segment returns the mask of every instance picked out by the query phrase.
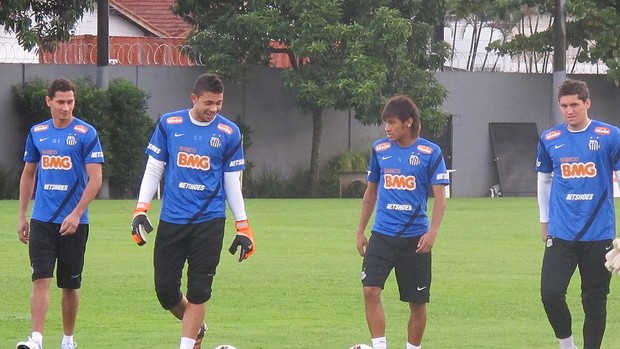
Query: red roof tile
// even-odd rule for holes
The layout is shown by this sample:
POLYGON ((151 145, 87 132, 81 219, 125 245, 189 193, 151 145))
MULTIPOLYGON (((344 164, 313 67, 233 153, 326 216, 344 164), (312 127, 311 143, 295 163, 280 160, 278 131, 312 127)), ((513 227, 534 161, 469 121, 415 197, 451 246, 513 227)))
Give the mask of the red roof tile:
POLYGON ((176 0, 110 0, 108 4, 123 15, 157 36, 162 37, 185 37, 191 29, 191 26, 172 13, 171 8, 176 0))

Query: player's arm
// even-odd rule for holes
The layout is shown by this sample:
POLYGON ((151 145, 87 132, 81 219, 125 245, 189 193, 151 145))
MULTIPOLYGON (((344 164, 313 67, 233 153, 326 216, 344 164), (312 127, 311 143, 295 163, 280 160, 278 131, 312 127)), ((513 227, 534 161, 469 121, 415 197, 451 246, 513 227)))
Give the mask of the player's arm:
POLYGON ((252 230, 247 219, 240 181, 241 175, 241 171, 235 171, 231 172, 224 172, 224 189, 226 193, 228 207, 231 211, 235 220, 235 226, 237 233, 228 251, 234 255, 239 248, 241 249, 238 261, 240 262, 250 257, 255 251, 255 244, 252 230))
POLYGON ((150 156, 149 155, 143 176, 138 197, 138 201, 132 217, 131 227, 132 229, 131 233, 134 240, 140 247, 146 243, 147 234, 153 230, 153 226, 147 216, 147 212, 150 208, 150 203, 156 192, 164 172, 165 166, 165 162, 150 156))
POLYGON ((441 184, 432 185, 434 200, 431 222, 428 232, 421 237, 417 247, 416 253, 426 253, 430 252, 434 244, 441 223, 444 215, 447 204, 445 190, 445 185, 441 184))
MULTIPOLYGON (((620 237, 616 237, 612 243, 612 248, 606 255, 605 267, 613 274, 620 276, 620 237)), ((620 170, 615 171, 616 178, 620 178, 620 170)))
POLYGON ((538 172, 537 187, 537 197, 539 209, 539 215, 541 226, 541 236, 543 241, 546 241, 548 233, 549 209, 549 204, 552 181, 552 173, 538 172))
POLYGON ((17 234, 20 241, 24 243, 27 243, 29 239, 29 224, 27 218, 27 214, 29 203, 33 195, 35 182, 36 172, 38 164, 26 162, 21 175, 19 187, 19 202, 18 225, 17 234))
POLYGON ((88 181, 80 199, 77 205, 67 217, 63 221, 59 231, 62 236, 74 234, 79 224, 80 219, 83 213, 87 208, 88 206, 95 198, 102 185, 102 167, 101 163, 88 163, 85 165, 88 178, 88 181))
POLYGON ((364 256, 366 247, 368 243, 368 241, 365 235, 365 231, 369 221, 373 213, 376 204, 378 193, 378 183, 374 182, 368 181, 366 189, 363 196, 360 217, 356 234, 356 245, 358 252, 360 256, 364 256))

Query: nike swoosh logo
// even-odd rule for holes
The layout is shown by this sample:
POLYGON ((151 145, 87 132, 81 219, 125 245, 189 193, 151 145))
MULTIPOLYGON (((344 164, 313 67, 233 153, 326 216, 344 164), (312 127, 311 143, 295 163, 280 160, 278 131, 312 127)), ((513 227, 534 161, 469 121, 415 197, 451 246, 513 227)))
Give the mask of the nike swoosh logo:
POLYGON ((427 288, 427 286, 423 286, 425 287, 417 287, 417 291, 421 291, 427 288))
POLYGON ((391 158, 393 156, 384 156, 383 155, 382 160, 386 160, 391 158))
POLYGON ((74 279, 78 278, 80 275, 81 274, 76 274, 78 275, 71 275, 71 278, 74 279))
POLYGON ((177 137, 183 136, 186 134, 180 133, 174 133, 174 136, 177 137))
POLYGON ((554 148, 557 149, 558 149, 564 146, 566 144, 561 144, 559 145, 555 145, 554 148))
POLYGON ((614 247, 612 246, 608 246, 607 248, 606 246, 606 251, 608 251, 612 249, 614 247))
POLYGON ((48 137, 44 138, 40 138, 39 141, 42 142, 46 141, 48 138, 48 137))

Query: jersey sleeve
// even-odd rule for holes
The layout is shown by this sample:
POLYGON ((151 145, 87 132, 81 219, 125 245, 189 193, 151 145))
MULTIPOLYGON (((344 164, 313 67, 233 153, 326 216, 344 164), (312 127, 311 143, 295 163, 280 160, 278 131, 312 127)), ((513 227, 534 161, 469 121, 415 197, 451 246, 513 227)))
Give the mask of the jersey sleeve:
POLYGON ((40 153, 34 144, 32 133, 32 131, 31 130, 28 134, 25 145, 25 148, 23 157, 23 161, 26 162, 31 163, 35 163, 39 162, 40 158, 40 153))
POLYGON ((242 142, 242 138, 239 129, 235 126, 232 132, 229 137, 228 142, 228 146, 224 155, 223 164, 224 172, 234 172, 243 170, 245 167, 244 156, 242 142))
POLYGON ((377 159, 377 154, 375 148, 373 147, 371 151, 370 160, 369 158, 368 174, 368 178, 367 178, 369 182, 378 183, 380 180, 380 174, 381 170, 377 159))
POLYGON ((432 160, 431 167, 430 165, 431 172, 430 181, 432 185, 449 185, 449 176, 442 153, 439 148, 433 153, 435 154, 432 160))
POLYGON ((542 136, 538 143, 537 154, 537 158, 535 166, 535 170, 538 172, 549 173, 553 172, 553 166, 552 161, 544 145, 543 141, 542 136))
POLYGON ((612 161, 613 170, 616 171, 620 170, 620 129, 616 127, 612 127, 613 137, 613 142, 611 151, 612 161))
POLYGON ((84 153, 85 157, 85 163, 104 163, 104 159, 103 150, 97 133, 95 129, 91 127, 90 132, 86 133, 84 153))
POLYGON ((155 129, 145 152, 147 155, 151 156, 157 160, 166 162, 168 157, 167 142, 167 131, 164 118, 161 118, 158 123, 155 129))

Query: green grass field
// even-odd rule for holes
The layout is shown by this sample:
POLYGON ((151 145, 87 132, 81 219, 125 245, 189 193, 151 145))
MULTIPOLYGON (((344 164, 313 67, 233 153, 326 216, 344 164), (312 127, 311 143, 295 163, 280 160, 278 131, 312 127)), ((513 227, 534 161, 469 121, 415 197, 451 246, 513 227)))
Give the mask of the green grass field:
MULTIPOLYGON (((225 250, 214 284, 214 294, 208 304, 207 319, 210 329, 202 348, 210 349, 220 344, 233 344, 239 349, 347 349, 353 344, 370 342, 365 320, 359 275, 361 260, 355 248, 355 232, 361 203, 359 199, 302 199, 288 200, 246 199, 246 208, 257 240, 257 251, 249 260, 239 263, 225 250)), ((536 198, 448 199, 448 208, 434 250, 433 284, 428 324, 423 345, 425 349, 480 348, 558 348, 539 299, 539 273, 543 247, 539 232, 536 198)), ((129 233, 129 221, 134 205, 133 201, 100 201, 91 204, 91 233, 88 245, 81 306, 75 337, 80 349, 177 348, 181 326, 170 314, 161 309, 154 294, 152 276, 152 252, 154 235, 144 247, 134 245, 129 233)), ((0 238, 2 249, 0 256, 0 348, 11 348, 30 333, 29 297, 31 285, 27 249, 16 238, 17 201, 0 201, 0 223, 4 231, 0 238)), ((382 296, 387 318, 387 335, 390 348, 405 348, 408 307, 399 301, 395 281, 390 279, 382 296)), ((608 305, 608 326, 603 348, 614 349, 620 346, 620 278, 614 278, 608 305)), ((44 343, 46 349, 59 348, 62 332, 58 289, 53 287, 44 343)), ((567 296, 572 310, 577 344, 582 348, 581 327, 583 319, 579 295, 579 280, 575 277, 567 296)), ((232 222, 227 221, 226 249, 234 234, 232 222)), ((159 205, 155 202, 150 219, 156 222, 159 205)))

